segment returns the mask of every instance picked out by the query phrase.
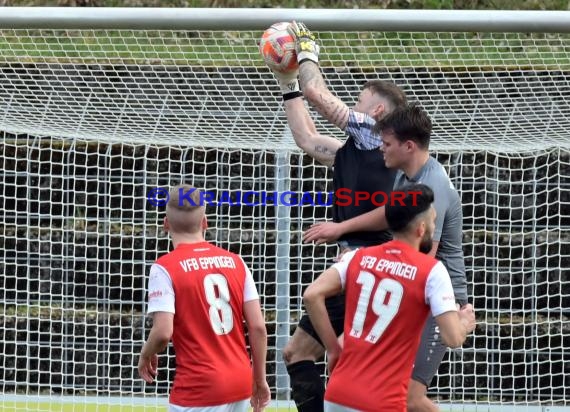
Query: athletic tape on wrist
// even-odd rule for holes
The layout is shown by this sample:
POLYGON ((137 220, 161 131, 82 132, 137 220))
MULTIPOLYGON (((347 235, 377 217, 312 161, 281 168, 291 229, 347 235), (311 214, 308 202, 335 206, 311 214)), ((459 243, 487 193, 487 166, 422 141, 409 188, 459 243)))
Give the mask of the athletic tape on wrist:
POLYGON ((283 96, 283 100, 286 101, 294 98, 301 97, 303 96, 302 92, 298 91, 292 91, 294 92, 284 93, 283 96))
POLYGON ((313 63, 318 65, 318 62, 312 59, 307 57, 308 58, 304 58, 299 61, 298 62, 299 66, 300 65, 303 63, 308 61, 313 62, 313 63))

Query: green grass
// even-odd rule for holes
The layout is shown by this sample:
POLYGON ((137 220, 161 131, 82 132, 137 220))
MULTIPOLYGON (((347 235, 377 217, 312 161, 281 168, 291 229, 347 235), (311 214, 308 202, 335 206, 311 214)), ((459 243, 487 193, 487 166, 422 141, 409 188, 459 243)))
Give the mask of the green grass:
MULTIPOLYGON (((71 30, 67 31, 51 30, 0 30, 0 61, 29 63, 36 62, 119 64, 147 64, 222 67, 254 66, 265 67, 258 53, 257 45, 261 32, 252 31, 232 32, 208 32, 108 30, 71 30)), ((322 47, 321 60, 323 66, 342 66, 349 62, 358 62, 360 67, 480 67, 484 66, 553 67, 570 66, 570 35, 555 34, 481 33, 394 33, 387 32, 357 33, 317 32, 322 47)))

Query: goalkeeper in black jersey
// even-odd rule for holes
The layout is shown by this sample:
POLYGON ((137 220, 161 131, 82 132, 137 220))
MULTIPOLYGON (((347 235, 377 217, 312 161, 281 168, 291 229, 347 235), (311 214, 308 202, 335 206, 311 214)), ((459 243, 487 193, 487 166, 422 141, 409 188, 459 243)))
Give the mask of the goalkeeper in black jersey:
MULTIPOLYGON (((296 39, 297 58, 299 63, 299 72, 289 74, 275 73, 283 94, 284 105, 289 125, 296 143, 306 153, 322 164, 333 168, 333 184, 335 193, 342 188, 345 195, 354 196, 356 192, 371 194, 377 192, 388 194, 392 191, 396 171, 389 170, 385 165, 379 145, 380 138, 372 132, 374 124, 397 107, 402 106, 407 102, 405 93, 395 84, 378 80, 369 81, 363 87, 356 104, 351 109, 328 90, 318 65, 318 47, 309 31, 302 24, 292 23, 289 29, 296 39), (345 132, 348 138, 345 142, 321 134, 317 131, 303 100, 303 95, 322 117, 345 132)), ((323 412, 324 384, 315 363, 324 356, 324 348, 306 313, 282 353, 291 380, 292 396, 300 412, 323 412)), ((380 244, 392 239, 386 227, 382 230, 352 232, 342 224, 349 219, 371 211, 377 207, 371 199, 357 201, 353 198, 348 202, 343 195, 343 202, 333 201, 333 222, 317 223, 305 232, 304 238, 306 242, 324 243, 336 239, 341 253, 361 247, 380 244)), ((342 334, 344 318, 344 295, 326 300, 327 309, 337 335, 342 334)))

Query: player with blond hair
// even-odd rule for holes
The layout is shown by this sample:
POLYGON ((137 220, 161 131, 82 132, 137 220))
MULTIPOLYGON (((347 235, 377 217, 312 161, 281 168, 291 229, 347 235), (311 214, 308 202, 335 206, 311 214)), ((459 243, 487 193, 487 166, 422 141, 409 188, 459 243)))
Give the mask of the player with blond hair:
POLYGON ((245 412, 250 404, 255 412, 261 412, 269 403, 271 394, 266 380, 267 333, 258 294, 250 271, 241 257, 205 241, 203 235, 208 226, 200 191, 188 185, 181 185, 171 189, 163 227, 171 236, 174 249, 157 260, 151 267, 148 288, 148 311, 153 317, 152 328, 140 354, 138 369, 141 378, 152 384, 157 374, 157 354, 163 351, 172 339, 176 357, 175 378, 170 393, 169 412, 245 412), (246 347, 244 320, 248 331, 252 363, 246 347))

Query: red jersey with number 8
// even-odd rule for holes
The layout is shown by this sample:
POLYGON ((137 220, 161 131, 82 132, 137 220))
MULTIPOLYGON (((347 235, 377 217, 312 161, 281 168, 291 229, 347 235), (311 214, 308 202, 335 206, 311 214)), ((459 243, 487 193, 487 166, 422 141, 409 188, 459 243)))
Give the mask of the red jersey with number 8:
POLYGON ((249 271, 239 256, 205 242, 180 245, 168 254, 158 259, 156 264, 162 267, 170 277, 175 298, 175 311, 172 340, 176 357, 176 374, 170 394, 170 403, 186 407, 209 406, 231 403, 249 398, 252 394, 252 369, 245 343, 243 309, 246 278, 249 271))
POLYGON ((339 271, 345 292, 346 301, 343 350, 329 381, 325 396, 327 401, 363 411, 376 411, 405 412, 408 385, 410 380, 414 361, 424 325, 431 308, 434 316, 456 309, 454 295, 449 276, 444 266, 434 258, 418 251, 401 241, 391 241, 382 245, 360 249, 348 255, 339 263, 333 266, 339 271))

